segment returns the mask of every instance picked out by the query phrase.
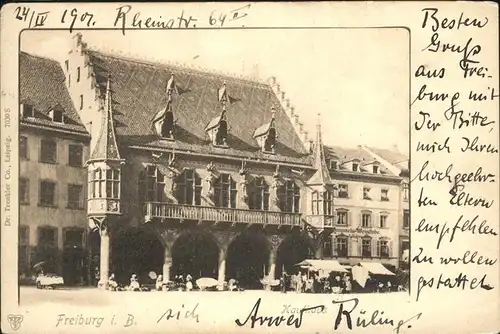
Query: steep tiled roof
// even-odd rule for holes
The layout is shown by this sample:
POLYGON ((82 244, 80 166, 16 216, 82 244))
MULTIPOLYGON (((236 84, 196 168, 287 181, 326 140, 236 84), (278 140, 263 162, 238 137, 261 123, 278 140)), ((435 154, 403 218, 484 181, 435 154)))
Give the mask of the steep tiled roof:
POLYGON ((400 152, 395 150, 383 149, 371 147, 366 147, 370 150, 384 159, 391 164, 395 166, 403 171, 408 171, 409 169, 409 159, 407 156, 400 152))
POLYGON ((317 132, 313 156, 314 161, 313 165, 317 170, 315 174, 311 178, 308 182, 308 184, 328 185, 331 184, 331 180, 330 175, 328 168, 326 164, 326 159, 325 148, 322 141, 321 124, 318 116, 317 132))
POLYGON ((255 130, 271 120, 271 106, 280 104, 269 85, 185 68, 139 61, 89 50, 87 52, 97 83, 101 89, 105 89, 107 75, 111 73, 113 84, 113 99, 115 122, 119 145, 135 145, 183 150, 208 154, 215 154, 264 159, 281 162, 310 164, 310 158, 288 117, 280 107, 276 114, 276 126, 278 137, 275 155, 268 155, 262 152, 253 136, 255 130), (174 135, 176 141, 167 141, 157 137, 152 128, 152 119, 167 103, 166 85, 173 72, 178 92, 172 95, 174 118, 176 122, 174 135), (229 148, 212 147, 204 128, 215 118, 221 114, 222 108, 217 95, 225 81, 229 100, 227 107, 227 117, 229 130, 228 141, 229 148))
POLYGON ((59 63, 53 60, 32 55, 21 51, 19 55, 20 91, 20 103, 34 106, 35 118, 22 118, 22 124, 33 124, 54 129, 69 130, 73 132, 87 133, 75 109, 65 84, 65 76, 59 63), (49 116, 50 109, 55 107, 59 104, 64 111, 65 124, 53 122, 49 116))
MULTIPOLYGON (((338 161, 338 166, 337 170, 341 172, 344 171, 351 171, 345 167, 347 166, 342 166, 342 163, 354 160, 360 160, 360 167, 362 171, 370 172, 367 170, 363 170, 363 164, 371 163, 375 160, 369 153, 360 148, 347 148, 335 146, 325 146, 325 155, 327 160, 333 160, 338 161)), ((393 175, 389 170, 382 165, 380 165, 380 173, 393 175)))
POLYGON ((108 77, 106 88, 106 93, 105 97, 104 110, 101 111, 102 115, 102 121, 100 130, 95 147, 94 148, 91 155, 90 160, 102 160, 107 161, 111 160, 120 161, 121 159, 116 139, 115 128, 113 125, 114 121, 113 114, 113 109, 111 85, 111 77, 108 77))

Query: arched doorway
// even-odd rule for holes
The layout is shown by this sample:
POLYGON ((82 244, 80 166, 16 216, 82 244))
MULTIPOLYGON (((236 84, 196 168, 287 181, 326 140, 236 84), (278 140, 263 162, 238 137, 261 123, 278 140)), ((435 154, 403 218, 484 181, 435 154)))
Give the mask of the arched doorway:
POLYGON ((311 242, 308 237, 302 234, 293 234, 284 239, 280 245, 277 252, 276 267, 276 277, 280 277, 284 269, 289 274, 297 273, 298 269, 296 264, 308 258, 311 258, 313 253, 313 248, 311 242))
POLYGON ((269 245, 264 236, 253 234, 241 234, 229 245, 227 257, 227 276, 229 279, 234 278, 238 281, 241 287, 248 289, 258 289, 262 288, 260 281, 267 273, 269 261, 269 245))
POLYGON ((149 272, 154 271, 157 275, 162 273, 164 258, 164 247, 161 242, 158 235, 154 230, 145 228, 129 228, 111 237, 112 242, 110 274, 114 273, 118 282, 125 284, 129 284, 131 275, 135 273, 141 284, 152 284, 153 280, 148 276, 149 272))
POLYGON ((171 275, 185 275, 190 274, 194 280, 201 277, 208 277, 217 278, 219 251, 219 247, 211 236, 205 233, 197 231, 191 231, 180 235, 173 245, 172 252, 172 262, 171 275))

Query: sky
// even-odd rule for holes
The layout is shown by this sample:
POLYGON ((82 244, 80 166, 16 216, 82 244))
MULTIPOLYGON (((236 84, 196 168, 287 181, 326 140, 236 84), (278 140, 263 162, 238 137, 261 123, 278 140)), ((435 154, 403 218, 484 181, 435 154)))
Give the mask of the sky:
MULTIPOLYGON (((409 35, 405 29, 329 29, 217 30, 153 30, 127 31, 125 36, 119 31, 82 31, 83 39, 90 48, 145 60, 171 63, 192 67, 200 67, 212 71, 264 80, 274 76, 289 99, 310 137, 314 137, 319 112, 324 144, 351 147, 366 145, 382 148, 397 148, 400 152, 408 154, 409 148, 409 35)), ((63 62, 72 45, 72 34, 66 31, 24 31, 21 37, 21 50, 63 62)))

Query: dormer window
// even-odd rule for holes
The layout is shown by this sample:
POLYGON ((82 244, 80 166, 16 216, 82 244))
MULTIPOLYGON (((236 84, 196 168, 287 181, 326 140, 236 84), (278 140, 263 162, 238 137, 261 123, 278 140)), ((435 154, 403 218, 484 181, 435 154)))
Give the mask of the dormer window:
POLYGON ((174 128, 175 122, 173 113, 172 102, 172 95, 174 91, 177 91, 176 86, 174 79, 174 75, 172 73, 171 77, 167 83, 166 89, 167 99, 167 103, 165 107, 157 113, 153 119, 153 125, 156 133, 163 138, 173 140, 174 138, 174 128))
POLYGON ((22 116, 23 118, 34 117, 34 108, 32 105, 26 104, 22 104, 21 106, 21 110, 22 116))
POLYGON ((337 169, 337 165, 338 165, 337 161, 331 160, 330 161, 330 168, 331 170, 335 170, 337 169))
POLYGON ((373 167, 373 174, 378 174, 379 172, 379 166, 375 165, 371 167, 373 167))
POLYGON ((358 172, 359 170, 359 164, 355 162, 353 162, 352 165, 352 171, 354 172, 358 172))
POLYGON ((219 101, 222 105, 222 111, 220 115, 211 120, 209 124, 206 126, 205 130, 210 138, 214 146, 227 147, 228 130, 228 126, 226 114, 226 106, 229 101, 229 97, 226 90, 226 86, 224 83, 223 87, 219 90, 218 97, 219 101))
POLYGON ((63 110, 59 109, 52 109, 49 113, 51 118, 53 122, 60 123, 64 123, 64 114, 63 110))
POLYGON ((275 153, 275 148, 276 144, 277 134, 275 126, 275 109, 273 106, 272 111, 272 117, 270 122, 261 126, 261 127, 257 128, 254 133, 254 137, 258 142, 263 152, 268 153, 275 153))

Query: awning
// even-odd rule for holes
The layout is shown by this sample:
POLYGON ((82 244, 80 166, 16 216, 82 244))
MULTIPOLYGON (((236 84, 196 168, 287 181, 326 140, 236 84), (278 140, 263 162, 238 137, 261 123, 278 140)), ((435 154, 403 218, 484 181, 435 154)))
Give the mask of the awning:
POLYGON ((369 273, 376 275, 389 275, 394 276, 395 274, 390 271, 384 266, 380 263, 374 262, 360 262, 359 265, 363 267, 369 271, 369 273))
POLYGON ((347 272, 347 271, 338 261, 334 260, 317 260, 307 259, 295 265, 299 266, 304 267, 314 271, 318 271, 333 272, 331 271, 338 272, 347 272))

